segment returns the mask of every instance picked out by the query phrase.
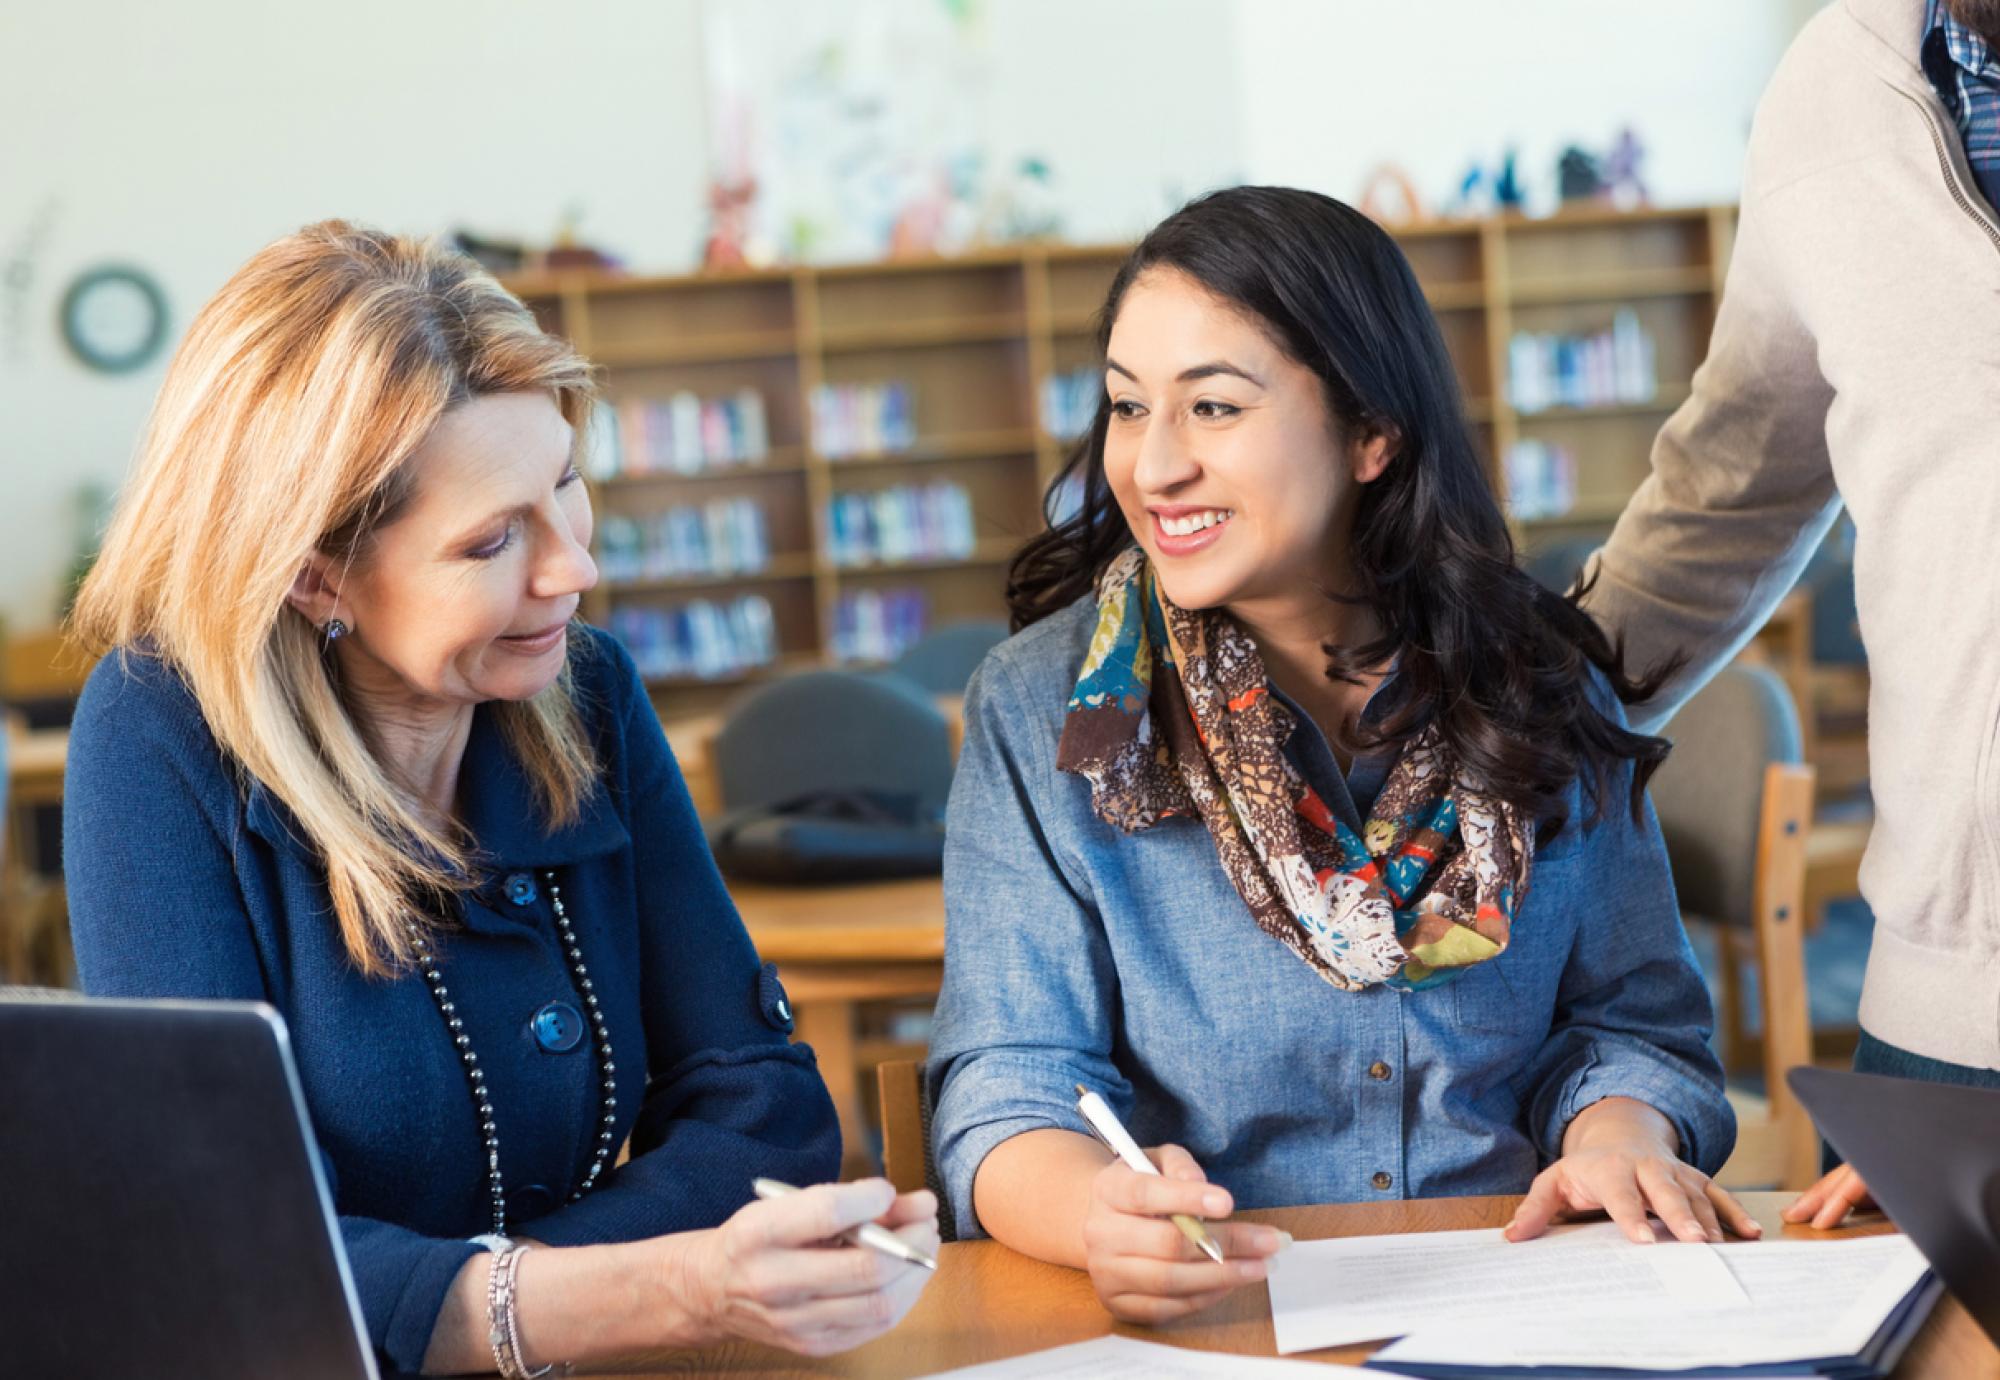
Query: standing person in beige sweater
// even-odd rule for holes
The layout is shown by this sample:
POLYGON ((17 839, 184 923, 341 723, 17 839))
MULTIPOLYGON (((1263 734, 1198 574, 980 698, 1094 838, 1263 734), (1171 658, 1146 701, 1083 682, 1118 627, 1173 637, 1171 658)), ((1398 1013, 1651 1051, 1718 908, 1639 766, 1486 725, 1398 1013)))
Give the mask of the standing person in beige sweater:
MULTIPOLYGON (((1586 607, 1627 643, 1632 665, 1645 667, 1678 650, 1689 660, 1652 703, 1634 708, 1634 728, 1651 733, 1765 622, 1845 503, 1854 518, 1857 607, 1870 663, 1869 750, 1876 819, 1860 882, 1877 921, 1860 1010, 1859 1070, 2000 1087, 2000 583, 1984 575, 1984 540, 2000 530, 2000 115, 2000 0, 1832 0, 1793 43, 1759 106, 1747 159, 1738 238, 1707 361, 1654 447, 1653 468, 1590 569, 1586 607)), ((1844 1167, 1825 1178, 1787 1213, 1829 1226, 1865 1197, 1865 1185, 1844 1167)))

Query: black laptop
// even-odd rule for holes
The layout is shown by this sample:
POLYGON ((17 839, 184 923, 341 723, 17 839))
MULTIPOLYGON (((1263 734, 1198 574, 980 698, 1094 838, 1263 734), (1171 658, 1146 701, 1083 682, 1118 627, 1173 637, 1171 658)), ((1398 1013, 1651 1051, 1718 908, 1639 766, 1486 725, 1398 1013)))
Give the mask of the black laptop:
POLYGON ((2000 1345, 2000 1091, 1802 1067, 1788 1073, 1788 1081, 1834 1149, 1861 1174, 1882 1209, 1925 1256, 1944 1283, 1993 1341, 2000 1345))
POLYGON ((23 999, 0 996, 0 1351, 10 1374, 74 1377, 201 1377, 205 1380, 374 1380, 377 1374, 281 1020, 263 1004, 23 999))

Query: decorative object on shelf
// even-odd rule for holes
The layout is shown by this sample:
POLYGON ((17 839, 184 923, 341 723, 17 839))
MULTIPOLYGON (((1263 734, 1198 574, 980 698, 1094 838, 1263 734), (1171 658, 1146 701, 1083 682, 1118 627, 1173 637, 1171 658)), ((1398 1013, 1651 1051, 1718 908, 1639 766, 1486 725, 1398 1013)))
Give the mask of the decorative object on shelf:
POLYGON ((66 622, 76 594, 94 564, 103 534, 111 515, 113 494, 105 484, 95 481, 86 481, 76 486, 73 492, 73 521, 70 565, 64 582, 61 608, 58 617, 58 622, 66 622))
POLYGON ((1508 448, 1504 462, 1508 511, 1514 518, 1526 521, 1561 516, 1571 511, 1576 503, 1576 458, 1569 449, 1533 439, 1519 439, 1508 448))
POLYGON ((1604 175, 1597 158, 1579 146, 1572 145, 1565 148, 1559 157, 1557 173, 1559 195, 1564 202, 1593 200, 1603 195, 1606 189, 1604 175))
POLYGON ((1633 129, 1621 129, 1612 147, 1600 157, 1577 145, 1568 146, 1559 158, 1558 182, 1562 202, 1593 202, 1631 211, 1646 205, 1650 199, 1641 174, 1645 149, 1633 129))
POLYGON ((1615 314, 1610 328, 1587 336, 1517 332, 1508 348, 1508 394, 1511 405, 1520 413, 1532 414, 1554 407, 1584 408, 1653 401, 1658 391, 1654 342, 1633 310, 1624 307, 1615 314))
POLYGON ((462 228, 451 232, 450 241, 457 251, 473 259, 489 272, 498 275, 519 273, 538 257, 523 241, 485 236, 462 228))
POLYGON ((697 599, 673 608, 625 605, 614 608, 609 619, 610 631, 627 647, 641 675, 648 680, 690 679, 717 680, 775 663, 778 655, 774 613, 768 599, 751 593, 723 603, 697 599))
POLYGON ((768 414, 762 394, 747 387, 725 397, 704 399, 685 389, 666 399, 632 399, 598 410, 586 456, 592 478, 601 479, 666 473, 689 475, 753 464, 769 456, 768 414))
POLYGON ((168 308, 164 292, 149 274, 129 265, 103 265, 86 270, 73 281, 65 293, 60 308, 61 329, 67 345, 80 361, 102 374, 129 374, 150 362, 165 344, 168 333, 168 308))
POLYGON ((1650 196, 1642 175, 1646 150, 1633 128, 1622 129, 1604 163, 1605 196, 1615 208, 1629 212, 1650 204, 1650 196))
POLYGON ((891 662, 923 637, 929 622, 929 601, 921 591, 909 589, 881 591, 866 589, 841 595, 835 606, 831 652, 836 660, 851 662, 891 662))
POLYGON ((615 256, 599 248, 583 243, 579 235, 579 228, 583 215, 582 207, 573 204, 565 208, 552 243, 541 257, 540 267, 547 271, 616 271, 623 265, 615 256))
POLYGON ((599 565, 604 578, 612 583, 681 578, 722 577, 760 572, 770 566, 771 554, 765 513, 759 504, 749 499, 717 499, 699 507, 682 504, 641 520, 614 513, 604 516, 599 544, 599 565))
POLYGON ((870 492, 843 492, 833 496, 827 515, 827 558, 834 566, 849 567, 970 558, 977 546, 970 493, 961 485, 942 481, 924 485, 898 485, 870 492))
POLYGON ((1502 212, 1522 212, 1525 206, 1526 195, 1518 176, 1518 159, 1516 151, 1510 147, 1506 152, 1493 181, 1493 198, 1496 209, 1502 212))
POLYGON ((1414 223, 1426 219, 1428 212, 1413 179, 1400 165, 1385 163, 1376 166, 1368 175, 1357 204, 1357 209, 1379 223, 1387 225, 1414 223))
POLYGON ((709 270, 749 266, 751 262, 748 251, 751 217, 759 185, 754 177, 742 177, 734 180, 716 179, 710 182, 708 197, 710 228, 703 247, 702 266, 709 270))
POLYGON ((905 452, 913 448, 916 442, 914 404, 910 386, 894 381, 878 384, 820 384, 811 394, 813 446, 819 454, 830 459, 905 452))

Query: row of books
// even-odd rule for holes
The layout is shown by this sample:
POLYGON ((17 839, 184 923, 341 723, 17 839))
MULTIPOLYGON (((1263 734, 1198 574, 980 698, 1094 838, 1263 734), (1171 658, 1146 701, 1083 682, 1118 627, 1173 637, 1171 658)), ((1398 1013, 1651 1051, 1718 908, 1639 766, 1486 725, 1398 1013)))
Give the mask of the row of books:
POLYGON ((716 679, 773 663, 777 657, 777 637, 771 604, 763 596, 751 594, 721 603, 698 599, 674 608, 623 606, 612 609, 609 630, 627 647, 642 676, 652 679, 677 678, 716 679))
POLYGON ((972 555, 976 542, 971 496, 961 484, 940 481, 924 485, 898 485, 875 491, 836 493, 827 512, 827 558, 838 567, 913 561, 963 559, 972 555))
POLYGON ((835 606, 832 648, 835 658, 848 661, 891 662, 926 633, 929 616, 928 599, 917 590, 861 591, 841 595, 835 606))
POLYGON ((766 516, 760 504, 747 498, 718 499, 699 506, 677 506, 641 519, 615 514, 604 517, 600 526, 598 558, 601 574, 611 582, 697 576, 718 576, 759 571, 770 563, 771 551, 766 516))
POLYGON ((1099 401, 1104 395, 1103 373, 1099 368, 1087 366, 1075 370, 1044 376, 1039 391, 1040 420, 1043 431, 1053 437, 1066 441, 1080 438, 1088 431, 1094 420, 1099 401))
POLYGON ((911 450, 916 444, 916 425, 912 392, 908 384, 893 381, 879 384, 820 384, 811 391, 810 406, 813 445, 819 454, 829 458, 894 453, 911 450))
POLYGON ((588 462, 592 478, 601 479, 657 474, 698 474, 714 469, 753 464, 766 458, 771 447, 765 402, 758 391, 746 387, 726 397, 702 398, 685 389, 665 399, 634 399, 599 409, 594 421, 588 462))
POLYGON ((1577 469, 1574 454, 1567 448, 1532 439, 1522 439, 1513 443, 1505 453, 1504 466, 1508 504, 1513 516, 1524 520, 1565 515, 1576 503, 1577 469))
POLYGON ((1553 407, 1586 407, 1650 402, 1658 392, 1655 343, 1634 312, 1628 308, 1618 311, 1609 329, 1588 335, 1516 333, 1510 342, 1508 354, 1508 391, 1510 404, 1520 413, 1534 413, 1553 407))

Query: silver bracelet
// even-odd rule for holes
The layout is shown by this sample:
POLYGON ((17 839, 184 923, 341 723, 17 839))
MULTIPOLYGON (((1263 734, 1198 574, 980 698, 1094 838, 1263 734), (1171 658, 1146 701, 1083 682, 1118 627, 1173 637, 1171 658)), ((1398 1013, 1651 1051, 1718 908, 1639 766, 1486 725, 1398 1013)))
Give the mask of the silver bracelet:
POLYGON ((495 1253, 490 1269, 488 1289, 488 1339, 492 1349, 496 1370, 503 1380, 538 1380, 551 1374, 555 1368, 551 1363, 531 1372, 523 1363, 516 1308, 516 1278, 521 1257, 531 1247, 510 1242, 505 1249, 495 1253))

